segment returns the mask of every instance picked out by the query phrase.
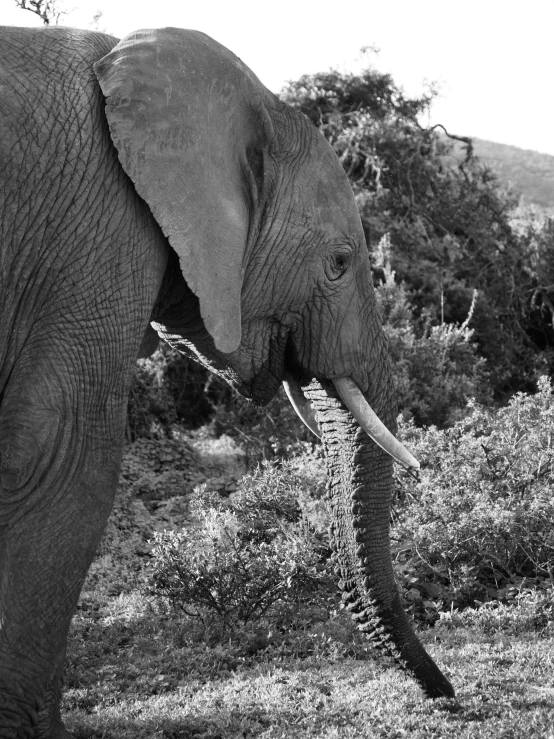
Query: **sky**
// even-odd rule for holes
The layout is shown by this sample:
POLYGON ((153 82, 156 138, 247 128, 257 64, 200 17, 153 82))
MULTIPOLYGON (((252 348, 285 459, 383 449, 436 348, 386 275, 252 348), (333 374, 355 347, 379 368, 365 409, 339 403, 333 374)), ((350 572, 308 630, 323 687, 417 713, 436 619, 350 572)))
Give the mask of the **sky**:
MULTIPOLYGON (((439 87, 439 96, 433 104, 430 118, 422 122, 444 125, 451 133, 482 138, 554 155, 554 0, 465 0, 456 3, 441 0, 283 0, 273 3, 255 0, 57 0, 69 11, 60 24, 93 29, 96 11, 103 12, 95 27, 119 37, 141 28, 172 26, 201 30, 235 52, 273 92, 278 92, 287 80, 333 68, 353 73, 368 65, 392 75, 394 82, 411 95, 418 96, 432 84, 439 87), (362 46, 379 50, 361 55, 362 46)), ((39 17, 17 8, 14 0, 0 0, 0 24, 41 26, 39 17)))

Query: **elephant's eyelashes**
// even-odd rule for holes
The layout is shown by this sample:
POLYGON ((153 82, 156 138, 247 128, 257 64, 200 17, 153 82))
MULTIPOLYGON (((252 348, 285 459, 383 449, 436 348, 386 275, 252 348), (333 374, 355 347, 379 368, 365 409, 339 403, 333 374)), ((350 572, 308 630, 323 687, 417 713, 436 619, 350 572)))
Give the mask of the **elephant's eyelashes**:
POLYGON ((328 279, 333 280, 339 279, 347 270, 351 261, 351 252, 348 248, 342 247, 331 252, 327 261, 326 270, 328 279))

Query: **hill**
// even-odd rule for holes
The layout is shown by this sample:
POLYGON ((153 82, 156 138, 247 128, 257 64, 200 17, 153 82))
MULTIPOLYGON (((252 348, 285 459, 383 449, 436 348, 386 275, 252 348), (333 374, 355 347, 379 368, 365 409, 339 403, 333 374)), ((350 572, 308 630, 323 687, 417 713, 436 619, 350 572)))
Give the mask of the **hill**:
POLYGON ((486 164, 496 170, 502 182, 513 187, 515 191, 522 195, 526 203, 535 205, 554 213, 554 156, 533 151, 480 139, 473 137, 473 142, 476 155, 486 164))

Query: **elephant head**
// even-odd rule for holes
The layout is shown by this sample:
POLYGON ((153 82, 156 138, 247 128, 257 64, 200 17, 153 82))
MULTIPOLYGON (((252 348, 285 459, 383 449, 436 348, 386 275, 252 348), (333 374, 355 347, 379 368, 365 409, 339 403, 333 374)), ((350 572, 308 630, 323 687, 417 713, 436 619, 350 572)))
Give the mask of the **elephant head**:
POLYGON ((362 629, 385 647, 414 674, 429 696, 453 695, 453 689, 417 640, 405 615, 394 580, 389 550, 389 509, 392 481, 392 456, 409 467, 419 465, 394 437, 395 402, 386 346, 375 304, 369 260, 355 199, 334 150, 300 113, 279 102, 235 55, 199 32, 166 29, 132 33, 94 66, 106 101, 106 117, 122 165, 178 256, 185 284, 154 313, 154 327, 169 343, 192 354, 227 378, 241 393, 263 404, 283 381, 296 410, 315 433, 322 436, 327 464, 336 561, 345 602, 362 629), (194 305, 202 330, 191 330, 191 300, 194 305), (186 287, 193 293, 184 312, 186 287))

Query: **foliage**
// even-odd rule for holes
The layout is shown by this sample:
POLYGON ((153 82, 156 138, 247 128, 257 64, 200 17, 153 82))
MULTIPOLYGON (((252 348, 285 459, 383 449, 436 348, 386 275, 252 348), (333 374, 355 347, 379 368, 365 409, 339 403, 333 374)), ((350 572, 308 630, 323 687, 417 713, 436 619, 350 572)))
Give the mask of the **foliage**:
POLYGON ((322 560, 328 549, 306 521, 301 521, 301 510, 295 496, 294 484, 275 468, 266 466, 265 474, 255 474, 236 497, 225 500, 203 488, 197 489, 190 507, 195 517, 194 530, 171 531, 155 535, 153 570, 151 592, 168 598, 172 604, 202 619, 208 612, 210 620, 217 616, 226 627, 248 622, 266 615, 270 608, 282 619, 283 608, 329 598, 329 579, 322 560))
POLYGON ((232 393, 228 385, 197 363, 162 342, 157 349, 150 357, 137 360, 134 377, 131 387, 127 413, 127 435, 129 442, 141 437, 150 438, 158 438, 169 435, 172 424, 177 422, 185 428, 194 429, 207 422, 215 413, 214 404, 232 393))
POLYGON ((315 439, 300 420, 282 390, 264 407, 258 407, 232 390, 226 382, 197 363, 161 342, 158 348, 151 357, 137 360, 127 411, 127 440, 133 441, 139 438, 159 438, 171 436, 176 427, 183 429, 196 429, 210 422, 210 431, 216 436, 227 435, 244 443, 248 463, 269 459, 276 459, 299 452, 312 445, 315 439))
MULTIPOLYGON (((425 624, 438 619, 435 628, 424 630, 420 636, 435 660, 444 665, 457 689, 464 691, 463 707, 437 711, 437 702, 422 701, 418 686, 376 654, 344 611, 335 611, 334 584, 318 586, 315 598, 273 605, 262 618, 255 617, 236 628, 222 629, 222 619, 199 607, 206 623, 165 605, 166 599, 144 595, 154 564, 147 541, 162 528, 188 532, 189 542, 197 537, 189 508, 203 510, 232 511, 225 500, 204 490, 189 500, 189 490, 197 473, 210 475, 197 434, 188 434, 186 449, 180 439, 140 440, 126 447, 113 524, 90 571, 70 633, 63 710, 68 727, 76 736, 99 734, 137 739, 148 737, 264 735, 308 737, 386 735, 435 736, 547 736, 552 723, 553 652, 552 585, 548 577, 516 578, 498 591, 496 600, 462 609, 455 604, 447 577, 440 577, 419 561, 409 538, 396 539, 397 569, 406 605, 425 624), (178 465, 187 478, 170 490, 167 477, 178 465)), ((325 477, 317 452, 277 465, 268 463, 246 478, 229 502, 237 503, 256 538, 264 532, 254 526, 256 508, 267 506, 263 518, 279 531, 280 522, 293 527, 308 519, 318 547, 327 528, 322 497, 325 477)), ((451 492, 445 470, 450 458, 437 460, 433 449, 436 439, 454 432, 426 431, 404 425, 405 440, 428 465, 423 475, 433 475, 432 466, 443 469, 444 498, 451 492)), ((396 521, 423 490, 397 470, 399 480, 396 521)), ((523 435, 530 419, 544 412, 550 403, 538 400, 535 412, 521 412, 523 435)), ((467 466, 488 464, 485 456, 466 460, 467 466)), ((519 443, 532 446, 536 440, 531 433, 519 443)), ((471 417, 459 427, 470 435, 471 417)), ((484 414, 494 431, 495 414, 484 414)), ((525 447, 517 459, 524 465, 525 447)), ((507 447, 519 449, 513 438, 507 447)))
POLYGON ((537 586, 523 581, 517 582, 505 589, 502 600, 493 600, 481 603, 475 608, 468 607, 461 612, 453 610, 440 612, 438 626, 444 625, 463 626, 477 628, 485 635, 500 634, 511 636, 523 634, 530 631, 541 634, 554 633, 554 582, 542 581, 537 586))
POLYGON ((514 221, 521 247, 522 253, 526 255, 525 264, 525 275, 527 279, 527 310, 528 332, 534 344, 542 353, 544 368, 546 370, 554 366, 554 218, 546 218, 539 216, 532 210, 521 208, 515 214, 514 221))
POLYGON ((216 403, 211 425, 212 430, 216 435, 225 434, 244 444, 249 464, 264 460, 283 459, 310 449, 318 443, 316 438, 304 425, 292 407, 284 392, 281 388, 274 398, 264 407, 257 406, 233 391, 228 392, 224 402, 216 403))
POLYGON ((417 425, 435 425, 442 427, 450 425, 462 415, 470 398, 476 399, 479 403, 488 404, 492 401, 489 376, 484 358, 478 356, 473 338, 473 331, 467 326, 471 320, 476 297, 463 324, 441 324, 434 327, 429 316, 425 315, 423 320, 416 319, 405 288, 402 284, 397 284, 390 263, 390 238, 386 234, 380 242, 376 252, 385 279, 376 289, 377 304, 383 317, 384 330, 389 340, 389 348, 397 394, 398 407, 403 414, 413 418, 417 425))
POLYGON ((414 594, 417 607, 437 612, 433 600, 463 606, 490 599, 509 600, 514 587, 531 587, 545 582, 550 588, 554 582, 554 499, 552 495, 554 400, 550 382, 542 377, 537 395, 516 394, 507 407, 494 411, 473 405, 470 415, 448 430, 432 428, 425 432, 409 424, 404 430, 405 439, 422 465, 421 480, 402 477, 399 488, 397 518, 394 529, 395 551, 401 578, 418 592, 414 594))

